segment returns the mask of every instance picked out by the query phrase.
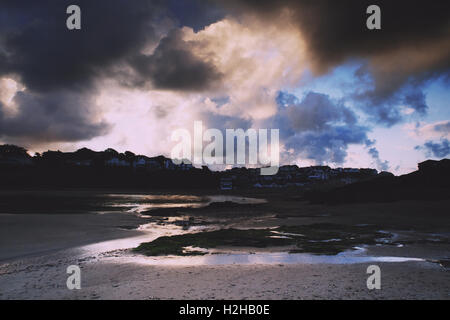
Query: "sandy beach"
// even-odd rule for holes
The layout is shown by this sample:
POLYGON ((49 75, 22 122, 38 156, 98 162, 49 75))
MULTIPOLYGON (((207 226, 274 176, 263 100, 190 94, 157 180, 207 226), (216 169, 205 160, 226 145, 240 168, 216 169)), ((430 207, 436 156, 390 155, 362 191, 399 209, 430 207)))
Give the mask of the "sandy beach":
POLYGON ((111 239, 120 238, 125 238, 142 233, 134 229, 144 222, 142 219, 134 215, 119 213, 114 213, 110 214, 85 214, 81 215, 77 214, 0 214, 0 261, 7 261, 30 256, 43 255, 57 251, 111 239))
POLYGON ((382 290, 368 290, 366 284, 368 263, 344 265, 340 264, 309 264, 241 265, 197 266, 154 266, 128 262, 120 262, 119 259, 93 257, 86 260, 54 255, 45 258, 23 261, 1 267, 1 299, 450 299, 450 274, 437 264, 425 262, 379 263, 382 273, 382 290), (82 271, 82 290, 68 290, 65 285, 66 277, 65 269, 68 264, 78 264, 82 271))
MULTIPOLYGON (((273 199, 256 210, 261 214, 244 218, 236 213, 240 211, 249 212, 248 207, 233 210, 234 215, 222 224, 228 227, 258 228, 324 222, 361 224, 379 222, 393 210, 399 214, 382 227, 394 235, 388 242, 365 246, 358 254, 354 249, 334 256, 278 254, 282 248, 241 248, 219 247, 220 254, 209 253, 205 256, 169 257, 146 257, 130 250, 142 242, 151 241, 161 236, 197 232, 211 228, 216 225, 192 226, 187 229, 170 220, 153 220, 142 215, 125 212, 70 214, 0 214, 0 299, 450 299, 450 273, 447 265, 450 249, 447 217, 441 214, 430 224, 416 224, 420 217, 420 212, 448 205, 425 203, 422 207, 416 203, 373 204, 372 208, 382 216, 372 215, 369 209, 364 216, 353 217, 362 205, 343 207, 325 207, 301 205, 293 201, 273 199), (369 290, 366 285, 368 265, 377 264, 381 268, 382 290, 369 290), (81 269, 81 290, 68 290, 66 286, 67 275, 66 268, 70 265, 78 265, 81 269), (392 258, 413 259, 405 262, 385 262, 392 258), (282 208, 283 216, 278 212, 271 212, 273 207, 282 208), (286 260, 286 256, 298 257, 298 261, 286 260), (404 208, 407 219, 402 218, 400 207, 404 208), (421 226, 415 230, 411 230, 411 224, 421 226), (369 257, 380 261, 363 261, 369 257), (236 262, 236 255, 243 259, 236 262)), ((203 212, 189 221, 206 220, 208 208, 186 212, 203 212)), ((221 209, 217 209, 208 216, 215 221, 221 209)))

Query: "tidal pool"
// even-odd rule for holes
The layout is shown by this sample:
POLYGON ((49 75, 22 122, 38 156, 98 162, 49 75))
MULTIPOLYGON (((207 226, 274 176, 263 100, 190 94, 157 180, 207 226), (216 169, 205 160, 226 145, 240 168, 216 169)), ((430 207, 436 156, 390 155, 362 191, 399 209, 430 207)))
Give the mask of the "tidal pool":
POLYGON ((200 256, 177 256, 149 257, 135 256, 128 258, 131 261, 142 264, 175 266, 186 265, 221 265, 240 264, 244 265, 255 264, 348 264, 367 263, 376 262, 392 262, 425 261, 424 259, 407 257, 383 256, 365 256, 365 248, 356 248, 355 250, 342 252, 336 255, 319 255, 300 253, 277 252, 265 253, 267 252, 247 253, 211 254, 200 256))
POLYGON ((140 214, 151 210, 167 208, 200 208, 208 206, 212 203, 229 202, 240 204, 258 204, 268 202, 264 199, 252 198, 246 197, 226 195, 197 196, 193 195, 144 195, 122 194, 109 194, 105 196, 112 199, 109 206, 116 208, 124 208, 127 212, 140 214))

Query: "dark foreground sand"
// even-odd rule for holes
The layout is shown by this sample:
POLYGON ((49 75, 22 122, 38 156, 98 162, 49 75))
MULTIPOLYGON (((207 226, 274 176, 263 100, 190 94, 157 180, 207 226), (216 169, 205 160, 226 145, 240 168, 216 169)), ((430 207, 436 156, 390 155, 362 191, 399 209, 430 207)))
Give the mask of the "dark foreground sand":
POLYGON ((111 239, 123 238, 138 235, 141 233, 133 229, 146 221, 134 215, 121 213, 99 214, 22 214, 0 214, 0 262, 18 259, 30 256, 34 256, 48 254, 56 251, 111 239))
POLYGON ((230 265, 208 266, 152 266, 106 259, 76 260, 55 255, 52 259, 44 258, 1 267, 0 299, 450 299, 450 273, 437 264, 426 262, 376 263, 380 266, 382 274, 380 290, 368 290, 366 284, 368 263, 346 265, 324 264, 230 265), (73 263, 81 265, 82 282, 80 290, 67 290, 66 285, 66 266, 73 263))
MULTIPOLYGON (((145 264, 145 258, 131 254, 128 250, 117 250, 118 247, 129 248, 155 237, 151 230, 141 231, 131 229, 146 222, 146 218, 117 212, 106 214, 0 214, 0 299, 450 299, 450 271, 435 261, 449 258, 450 254, 448 217, 440 209, 448 207, 448 203, 438 205, 410 203, 386 205, 366 205, 365 213, 361 214, 363 205, 340 207, 313 207, 282 200, 268 204, 263 211, 264 216, 271 210, 280 217, 263 218, 257 217, 247 222, 248 226, 269 226, 273 225, 322 222, 345 223, 378 223, 385 230, 399 230, 400 236, 409 241, 406 246, 382 245, 369 247, 366 254, 376 256, 415 257, 426 261, 343 264, 288 264, 284 263, 268 264, 238 265, 163 266, 145 264), (82 281, 80 290, 68 290, 66 286, 66 268, 70 265, 80 265, 82 281), (381 269, 381 290, 367 290, 367 266, 377 264, 381 269), (124 239, 108 242, 101 241, 120 238, 124 239)), ((233 223, 244 225, 241 218, 233 223)))

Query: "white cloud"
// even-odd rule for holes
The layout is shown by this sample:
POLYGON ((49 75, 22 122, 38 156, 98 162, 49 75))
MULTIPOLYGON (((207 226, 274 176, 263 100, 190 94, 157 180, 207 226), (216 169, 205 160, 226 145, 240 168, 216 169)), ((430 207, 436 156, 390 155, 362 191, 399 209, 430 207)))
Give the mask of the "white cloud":
POLYGON ((419 141, 422 141, 435 139, 446 138, 450 137, 450 120, 443 120, 445 121, 440 121, 432 123, 426 123, 422 122, 414 123, 409 123, 404 125, 403 128, 407 133, 411 137, 419 141))

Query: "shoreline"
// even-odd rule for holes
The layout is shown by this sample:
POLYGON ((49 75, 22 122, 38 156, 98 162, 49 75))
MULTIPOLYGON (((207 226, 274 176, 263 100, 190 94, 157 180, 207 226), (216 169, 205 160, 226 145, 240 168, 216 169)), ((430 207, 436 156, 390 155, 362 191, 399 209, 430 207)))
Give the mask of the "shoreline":
MULTIPOLYGON (((435 261, 449 258, 450 247, 447 217, 436 210, 447 207, 448 203, 401 203, 376 205, 370 204, 335 207, 307 205, 298 201, 282 199, 269 199, 267 204, 252 208, 252 214, 248 215, 248 206, 214 206, 209 209, 201 209, 202 216, 193 216, 200 221, 216 221, 218 216, 224 216, 221 227, 272 227, 276 225, 301 225, 321 222, 340 223, 345 225, 366 224, 379 224, 380 230, 396 231, 395 241, 404 241, 404 246, 384 244, 369 246, 362 256, 423 258, 427 261, 388 262, 380 261, 364 261, 347 264, 335 264, 325 261, 312 264, 305 261, 298 263, 275 262, 268 264, 260 262, 247 264, 231 263, 211 265, 207 264, 189 265, 155 265, 138 262, 149 258, 129 252, 129 248, 162 235, 172 235, 183 230, 182 224, 173 223, 178 219, 186 219, 182 215, 166 221, 162 216, 155 220, 131 213, 77 214, 0 214, 0 291, 0 299, 446 299, 450 299, 450 271, 435 261), (82 274, 82 289, 71 291, 66 288, 66 267, 73 264, 80 266, 82 274), (380 265, 382 272, 382 290, 369 291, 366 286, 367 275, 366 268, 372 264, 380 265), (157 232, 151 228, 142 228, 148 223, 158 225, 159 221, 165 227, 157 232), (431 206, 434 215, 441 220, 426 224, 431 206), (410 225, 420 225, 419 229, 412 231, 410 225), (274 208, 280 211, 267 215, 274 208), (14 258, 11 252, 19 253, 14 258), (397 214, 393 217, 391 211, 397 214)), ((253 248, 242 248, 237 252, 259 252, 253 248)), ((273 248, 262 248, 268 254, 276 252, 273 248)), ((196 224, 192 224, 190 228, 196 228, 196 224)))
POLYGON ((245 265, 237 264, 197 266, 154 266, 94 257, 83 258, 76 260, 69 257, 63 258, 59 255, 54 255, 51 260, 45 259, 32 259, 24 261, 19 265, 0 266, 0 275, 3 284, 0 290, 0 299, 82 299, 137 299, 142 300, 177 299, 191 299, 195 300, 218 299, 244 300, 249 299, 427 299, 450 300, 450 273, 437 265, 429 262, 382 262, 377 264, 382 270, 382 290, 368 290, 366 286, 367 268, 372 263, 340 264, 259 264, 245 265), (65 285, 67 277, 65 271, 66 265, 76 263, 81 267, 81 290, 68 290, 65 285))
POLYGON ((23 258, 43 255, 75 248, 110 240, 119 239, 125 239, 143 234, 143 232, 136 229, 145 222, 145 218, 141 218, 130 214, 118 213, 100 214, 94 214, 90 213, 82 214, 0 214, 0 263, 9 262, 23 258), (131 229, 123 229, 124 225, 131 229))

